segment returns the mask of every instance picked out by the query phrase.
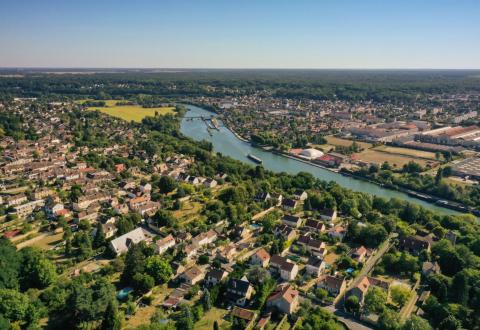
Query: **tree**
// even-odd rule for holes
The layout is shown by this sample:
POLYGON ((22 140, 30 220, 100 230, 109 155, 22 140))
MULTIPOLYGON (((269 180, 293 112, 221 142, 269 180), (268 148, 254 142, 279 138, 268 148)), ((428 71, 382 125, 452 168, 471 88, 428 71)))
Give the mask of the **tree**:
POLYGON ((171 212, 164 210, 160 210, 156 212, 152 218, 152 220, 157 227, 161 227, 165 226, 167 227, 171 227, 175 224, 175 220, 171 212))
POLYGON ((336 317, 330 312, 326 311, 326 310, 319 307, 314 308, 309 310, 302 323, 301 329, 310 330, 316 329, 329 330, 340 330, 344 328, 343 326, 336 321, 336 317))
POLYGON ((22 249, 20 253, 22 257, 22 264, 20 268, 20 276, 23 288, 44 288, 53 282, 56 278, 56 267, 51 261, 47 259, 41 251, 30 247, 22 249))
POLYGON ((68 292, 68 296, 64 305, 67 308, 62 309, 71 328, 80 326, 84 323, 95 321, 102 320, 105 314, 107 308, 110 302, 115 299, 115 287, 105 279, 101 278, 89 285, 83 282, 81 278, 75 280, 69 284, 68 292))
POLYGON ((315 289, 314 293, 317 299, 319 299, 321 301, 328 297, 328 291, 325 291, 327 290, 320 288, 316 288, 318 289, 315 289))
POLYGON ((364 307, 365 312, 368 313, 372 312, 379 314, 385 309, 385 305, 387 301, 387 294, 381 289, 375 286, 371 286, 368 290, 365 296, 364 307))
POLYGON ((462 270, 462 271, 458 273, 453 277, 452 284, 453 289, 450 293, 454 301, 464 306, 467 306, 469 298, 469 292, 470 288, 469 281, 469 276, 466 270, 462 270))
POLYGON ((463 260, 453 246, 451 242, 445 239, 443 239, 433 245, 431 254, 438 257, 438 262, 443 273, 448 276, 453 276, 463 268, 464 264, 463 260))
POLYGON ((92 244, 94 248, 98 248, 104 246, 106 242, 106 239, 105 234, 103 228, 103 226, 101 222, 98 222, 97 225, 95 236, 95 237, 92 244))
POLYGON ((211 309, 212 305, 211 301, 210 292, 207 288, 202 298, 202 301, 203 307, 205 311, 209 311, 211 309))
POLYGON ((118 308, 117 304, 115 300, 111 300, 108 305, 105 311, 101 326, 101 330, 120 330, 121 328, 121 319, 119 315, 118 308))
POLYGON ((360 309, 360 305, 358 297, 354 295, 351 295, 346 299, 345 304, 345 309, 349 312, 355 315, 356 314, 358 313, 360 309))
POLYGON ((385 308, 380 315, 377 324, 378 329, 383 330, 399 330, 400 328, 400 318, 399 314, 387 308, 385 308))
POLYGON ((183 305, 181 309, 180 317, 177 321, 177 329, 193 330, 194 328, 194 321, 192 313, 190 307, 187 305, 183 305))
POLYGON ((215 320, 213 326, 213 330, 219 330, 219 327, 218 322, 219 321, 215 320))
POLYGON ((160 257, 161 256, 155 255, 157 256, 151 256, 146 259, 146 272, 156 281, 154 282, 158 284, 167 282, 173 274, 172 268, 168 262, 160 257))
POLYGON ((15 290, 9 289, 0 289, 0 314, 4 317, 13 322, 16 321, 22 321, 26 319, 29 308, 29 300, 28 296, 19 292, 15 290))
POLYGON ((428 322, 424 319, 415 315, 412 315, 404 324, 401 329, 404 330, 433 330, 433 329, 428 322))
POLYGON ((454 317, 453 315, 449 315, 449 316, 441 321, 438 327, 439 330, 453 330, 462 329, 461 322, 454 317))
POLYGON ((271 276, 269 272, 265 269, 264 268, 257 265, 253 265, 248 272, 248 277, 249 281, 255 285, 259 285, 267 280, 269 280, 271 276))
POLYGON ((134 275, 138 273, 143 273, 145 268, 145 257, 142 251, 141 246, 137 244, 130 247, 126 255, 125 260, 125 266, 121 276, 121 282, 125 285, 130 285, 132 281, 134 275))
POLYGON ((5 288, 13 289, 18 288, 19 285, 18 276, 21 260, 20 256, 17 252, 15 246, 8 239, 4 238, 0 238, 0 289, 5 288))
POLYGON ((159 181, 158 183, 158 187, 159 187, 161 192, 165 194, 167 194, 171 192, 177 188, 177 183, 172 177, 168 176, 162 176, 159 181))
POLYGON ((153 277, 147 274, 137 273, 133 276, 132 281, 132 286, 137 290, 143 293, 150 291, 154 286, 155 285, 155 281, 153 277))
POLYGON ((391 297, 394 303, 401 307, 403 307, 408 300, 409 300, 412 295, 411 291, 406 287, 403 285, 395 285, 391 287, 391 297))

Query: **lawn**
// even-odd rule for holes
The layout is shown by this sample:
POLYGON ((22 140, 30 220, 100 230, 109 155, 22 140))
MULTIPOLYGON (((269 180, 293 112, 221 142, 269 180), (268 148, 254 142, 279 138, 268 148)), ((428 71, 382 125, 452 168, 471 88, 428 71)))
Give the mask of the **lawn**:
POLYGON ((228 311, 224 309, 220 309, 213 306, 209 311, 205 313, 203 317, 196 323, 194 328, 198 330, 209 330, 213 329, 214 321, 217 321, 220 329, 228 329, 230 324, 231 323, 223 319, 228 312, 228 311))
POLYGON ((202 209, 202 205, 197 202, 187 201, 183 203, 181 210, 177 210, 173 212, 174 219, 178 219, 179 223, 183 225, 185 225, 197 218, 199 214, 202 209))
POLYGON ((154 116, 156 112, 160 115, 164 115, 166 114, 173 113, 174 107, 143 108, 142 106, 136 105, 120 105, 116 106, 117 102, 121 102, 121 100, 104 100, 107 106, 103 107, 88 107, 87 110, 93 111, 98 110, 101 112, 114 117, 120 118, 127 121, 132 121, 140 122, 144 118, 148 116, 154 116))
POLYGON ((56 234, 41 234, 41 235, 19 244, 17 246, 18 249, 28 246, 37 247, 43 250, 49 250, 55 246, 57 244, 63 241, 63 233, 60 233, 56 234))

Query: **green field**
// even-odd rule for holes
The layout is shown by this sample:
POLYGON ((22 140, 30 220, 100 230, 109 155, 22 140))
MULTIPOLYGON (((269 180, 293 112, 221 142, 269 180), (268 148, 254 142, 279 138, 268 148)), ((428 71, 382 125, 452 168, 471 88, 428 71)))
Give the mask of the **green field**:
POLYGON ((142 106, 136 105, 116 105, 117 102, 121 102, 121 100, 105 100, 106 106, 104 107, 90 107, 86 109, 92 111, 98 110, 103 113, 128 121, 132 121, 140 122, 144 118, 148 116, 154 116, 156 112, 160 115, 164 115, 169 113, 173 113, 174 107, 143 108, 142 106))

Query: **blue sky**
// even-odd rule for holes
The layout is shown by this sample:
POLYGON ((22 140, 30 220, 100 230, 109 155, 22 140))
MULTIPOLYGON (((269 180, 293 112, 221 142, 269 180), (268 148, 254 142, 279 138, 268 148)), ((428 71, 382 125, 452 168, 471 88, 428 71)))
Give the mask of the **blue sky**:
POLYGON ((78 1, 56 0, 0 0, 0 67, 147 67, 170 68, 480 68, 480 0, 234 0, 137 0, 84 0, 78 1))

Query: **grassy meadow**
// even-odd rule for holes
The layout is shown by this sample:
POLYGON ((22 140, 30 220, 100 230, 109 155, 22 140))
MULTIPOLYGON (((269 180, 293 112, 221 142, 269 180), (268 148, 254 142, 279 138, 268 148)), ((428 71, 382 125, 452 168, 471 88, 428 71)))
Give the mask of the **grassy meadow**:
MULTIPOLYGON (((123 100, 102 100, 106 103, 106 107, 88 107, 87 110, 93 111, 97 110, 108 115, 122 119, 127 121, 131 121, 140 122, 144 118, 148 116, 154 116, 156 112, 160 115, 164 115, 169 113, 173 113, 174 107, 143 108, 142 106, 136 105, 117 105, 117 102, 121 102, 123 100)), ((77 102, 81 104, 87 100, 83 100, 77 102)))

